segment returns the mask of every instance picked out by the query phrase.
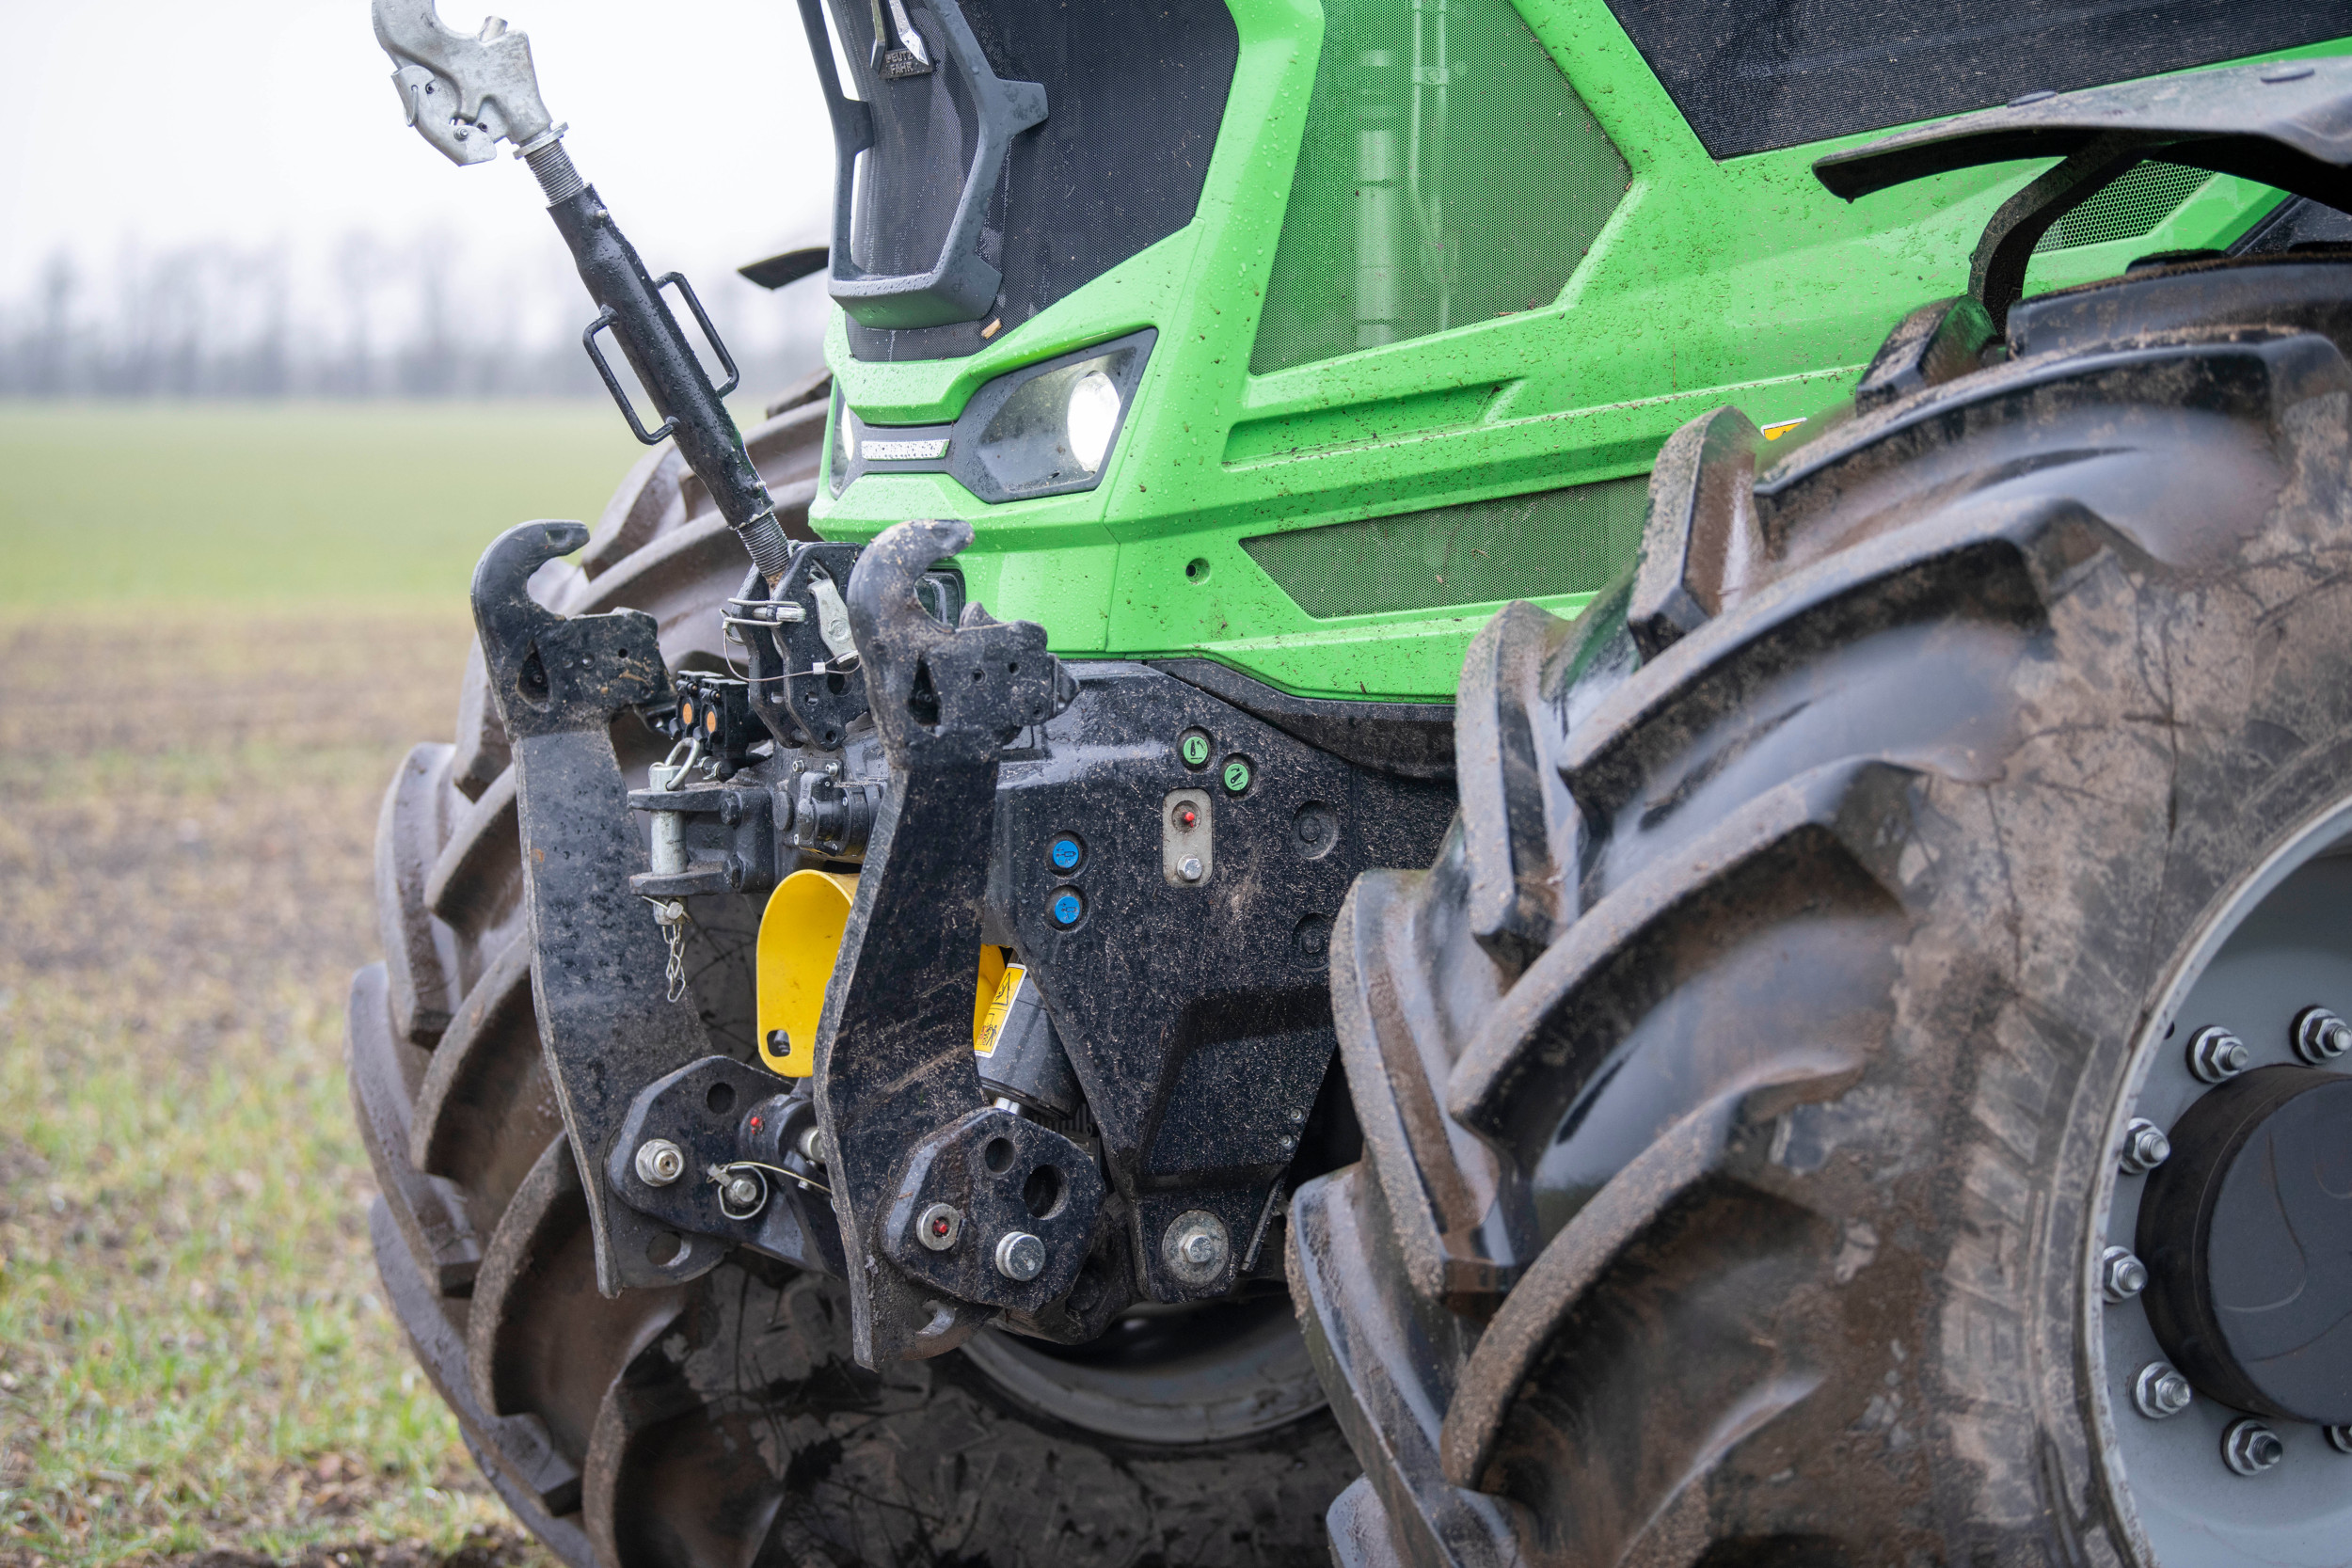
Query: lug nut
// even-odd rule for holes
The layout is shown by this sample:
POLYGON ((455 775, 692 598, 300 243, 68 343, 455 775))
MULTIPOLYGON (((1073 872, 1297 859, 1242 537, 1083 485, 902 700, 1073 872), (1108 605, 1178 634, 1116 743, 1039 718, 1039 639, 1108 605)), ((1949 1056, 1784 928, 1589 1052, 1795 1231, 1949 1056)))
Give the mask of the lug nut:
POLYGON ((677 1145, 668 1139, 655 1138, 640 1144, 633 1156, 634 1169, 640 1180, 649 1186, 660 1187, 674 1183, 683 1175, 686 1165, 684 1153, 677 1145))
POLYGON ((2340 1453, 2352 1454, 2352 1425, 2330 1425, 2324 1429, 2325 1437, 2330 1447, 2340 1453))
POLYGON ((2222 1447, 2225 1461, 2233 1473, 2250 1478, 2276 1465, 2284 1458, 2284 1445, 2273 1431, 2257 1419, 2247 1418, 2233 1422, 2225 1432, 2222 1447))
POLYGON ((2193 1402, 2193 1391, 2186 1378, 2168 1363, 2156 1360, 2142 1368, 2135 1381, 2133 1390, 2134 1402, 2142 1415, 2153 1419, 2165 1419, 2180 1414, 2193 1402))
POLYGON ((2298 1056, 2309 1065, 2319 1066, 2337 1059, 2352 1049, 2352 1025, 2328 1008, 2313 1006, 2305 1009, 2297 1018, 2294 1029, 2294 1046, 2298 1056))
POLYGON ((1026 1232, 1011 1232, 1000 1238, 994 1250, 994 1264, 1000 1274, 1018 1282, 1027 1282, 1036 1279, 1044 1268, 1046 1258, 1045 1245, 1038 1236, 1026 1232))
POLYGON ((1198 1210, 1179 1214, 1163 1234, 1163 1255, 1172 1273, 1191 1284, 1211 1283, 1222 1273, 1230 1255, 1230 1239, 1224 1223, 1215 1214, 1198 1210))
POLYGON ((919 1215, 916 1224, 916 1239, 927 1249, 939 1252, 947 1251, 955 1245, 960 1236, 961 1218, 959 1211, 950 1205, 941 1202, 930 1205, 919 1215))
POLYGON ((2146 1267, 2130 1249, 2119 1245, 2107 1247, 2102 1254, 2099 1272, 2101 1290, 2109 1303, 2122 1303, 2138 1295, 2150 1280, 2146 1267))
POLYGON ((2127 1124, 2120 1163, 2122 1172, 2131 1175, 2143 1175, 2161 1164, 2169 1158, 2170 1151, 2169 1139, 2163 1131, 2146 1118, 2135 1117, 2127 1124))
POLYGON ((2246 1070, 2251 1064, 2251 1056, 2243 1041, 2228 1030, 2219 1026, 2208 1026, 2196 1032, 2187 1048, 2188 1066, 2196 1077, 2206 1084, 2218 1084, 2246 1070))
POLYGON ((1198 857, 1186 856, 1180 862, 1177 869, 1181 878, 1187 881, 1199 881, 1203 874, 1201 863, 1198 857))

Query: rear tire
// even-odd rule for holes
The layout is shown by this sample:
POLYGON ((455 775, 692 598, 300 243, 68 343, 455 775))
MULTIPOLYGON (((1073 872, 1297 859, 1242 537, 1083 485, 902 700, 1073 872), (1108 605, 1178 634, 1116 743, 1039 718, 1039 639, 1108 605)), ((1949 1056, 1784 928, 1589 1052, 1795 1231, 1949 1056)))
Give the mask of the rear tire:
POLYGON ((1472 647, 1460 705, 1462 820, 1436 869, 1359 879, 1334 940, 1335 1009, 1369 1158, 1300 1196, 1294 1267, 1342 1413, 1374 1473, 1332 1520, 1343 1553, 1435 1562, 1746 1564, 2340 1561, 2352 1528, 2352 1465, 2309 1422, 2287 1435, 2305 1490, 2233 1474, 2201 1436, 2158 1465, 2114 1338, 2143 1307, 2101 1296, 2097 1262, 2142 1180, 2117 1169, 2126 1119, 2173 1076, 2193 1026, 2229 1021, 2267 1063, 2295 1064, 2283 1019, 2312 1002, 2352 1010, 2352 885, 2339 877, 2289 996, 2222 1018, 2196 986, 2222 938, 2250 916, 2258 869, 2352 800, 2352 262, 2288 258, 2151 273, 2018 308, 2011 361, 1909 391, 1755 473, 1769 446, 1729 409, 1686 426, 1661 456, 1638 570, 1573 626, 1515 605, 1472 647), (1357 1352, 1416 1316, 1429 1359, 1403 1371, 1357 1352), (1415 1433, 1385 1388, 1418 1380, 1443 1426, 1415 1433), (2209 1536, 2150 1521, 2188 1507, 2209 1536))
MULTIPOLYGON (((530 1528, 576 1568, 744 1568, 744 1564, 1302 1563, 1321 1561, 1320 1515, 1355 1468, 1296 1352, 1303 1399, 1277 1429, 1228 1419, 1213 1440, 1168 1443, 1097 1435, 1022 1403, 963 1354, 867 1372, 851 1359, 845 1288, 746 1252, 679 1289, 598 1295, 580 1181, 542 1064, 523 929, 513 778, 477 647, 460 699, 456 744, 418 746, 391 783, 379 824, 376 893, 387 959, 354 978, 347 1039, 354 1102, 382 1193, 372 1225, 388 1297, 486 1476, 530 1528)), ((550 608, 576 615, 627 605, 654 614, 670 667, 723 670, 716 610, 744 578, 743 551, 672 448, 643 461, 610 505, 580 568, 551 564, 532 587, 550 608)), ((714 1050, 754 1061, 748 957, 756 911, 748 898, 695 899, 691 982, 714 1050)), ((747 438, 789 531, 803 538, 827 410, 820 378, 747 438)), ((630 717, 613 729, 624 770, 641 779, 659 744, 630 717)))

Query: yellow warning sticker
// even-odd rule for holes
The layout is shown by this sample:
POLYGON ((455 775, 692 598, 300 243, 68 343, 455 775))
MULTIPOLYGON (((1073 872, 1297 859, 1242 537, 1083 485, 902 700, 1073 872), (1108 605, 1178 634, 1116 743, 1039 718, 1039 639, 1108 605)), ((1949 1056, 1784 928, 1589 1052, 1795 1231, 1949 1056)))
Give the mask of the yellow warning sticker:
POLYGON ((1807 422, 1807 419, 1803 417, 1767 424, 1761 427, 1761 434, 1767 441, 1776 440, 1788 433, 1807 422))
POLYGON ((1025 966, 1008 964, 975 1037, 976 1055, 985 1058, 993 1056, 1005 1024, 1025 977, 1025 966))

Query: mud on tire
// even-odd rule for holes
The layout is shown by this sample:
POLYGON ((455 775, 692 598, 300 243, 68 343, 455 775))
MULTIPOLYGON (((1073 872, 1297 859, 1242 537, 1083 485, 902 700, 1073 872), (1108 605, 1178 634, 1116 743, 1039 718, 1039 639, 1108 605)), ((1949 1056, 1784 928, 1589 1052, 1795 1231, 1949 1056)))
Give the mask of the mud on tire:
MULTIPOLYGON (((529 1527, 576 1568, 752 1564, 1300 1563, 1322 1561, 1321 1513, 1356 1467, 1327 1414, 1223 1444, 1172 1446, 1112 1439, 1063 1426, 1008 1396, 963 1354, 866 1372, 850 1358, 847 1296, 837 1285, 745 1252, 685 1288, 598 1295, 580 1181, 541 1061, 522 912, 513 777, 477 647, 459 699, 455 743, 418 745, 387 791, 379 825, 375 888, 386 959, 354 977, 347 1042, 353 1100, 382 1195, 371 1222, 388 1298, 487 1478, 529 1527)), ((742 547, 667 445, 641 462, 609 506, 579 566, 550 565, 532 585, 544 604, 568 614, 631 607, 655 614, 671 668, 724 669, 715 610, 743 579, 742 547)), ((692 905, 691 988, 715 1050, 753 1060, 749 955, 756 914, 748 899, 707 898, 692 905)), ((805 538, 830 388, 820 374, 800 387, 747 441, 790 533, 805 538)), ((613 730, 624 770, 641 780, 660 743, 630 717, 613 730)))
MULTIPOLYGON (((1979 365, 1927 385, 1920 343, 1971 327, 1961 306, 1933 307, 1890 340, 1866 408, 1781 460, 1736 410, 1686 426, 1661 456, 1639 567, 1573 625, 1518 604, 1472 647, 1457 716, 1462 815, 1435 869, 1361 879, 1334 939, 1335 1009, 1368 1160, 1305 1190, 1295 1210, 1293 1275, 1342 1418, 1369 1467, 1331 1520, 1343 1561, 1599 1563, 2148 1562, 2144 1505, 2107 1435, 2131 1414, 2128 1368, 2106 1363, 2093 1265, 2130 1096, 2164 1042, 2164 1000, 2219 904, 2289 835, 2352 796, 2352 259, 2288 256, 2155 269, 2018 308, 2005 362, 1979 365)), ((2247 1486, 2207 1454, 2213 1486, 2247 1486)))

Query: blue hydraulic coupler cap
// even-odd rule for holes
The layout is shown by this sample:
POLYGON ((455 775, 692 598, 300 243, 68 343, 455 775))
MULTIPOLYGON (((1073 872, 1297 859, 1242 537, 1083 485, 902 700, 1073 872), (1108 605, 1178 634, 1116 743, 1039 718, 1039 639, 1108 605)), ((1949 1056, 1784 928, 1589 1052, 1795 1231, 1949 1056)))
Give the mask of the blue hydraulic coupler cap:
POLYGON ((1054 867, 1064 874, 1076 870, 1083 857, 1083 847, 1074 835, 1065 833, 1055 837, 1049 847, 1049 857, 1054 867))
POLYGON ((1082 899, 1074 890, 1064 890, 1054 898, 1051 907, 1052 917, 1057 924, 1065 927, 1073 926, 1078 922, 1083 911, 1082 899))

